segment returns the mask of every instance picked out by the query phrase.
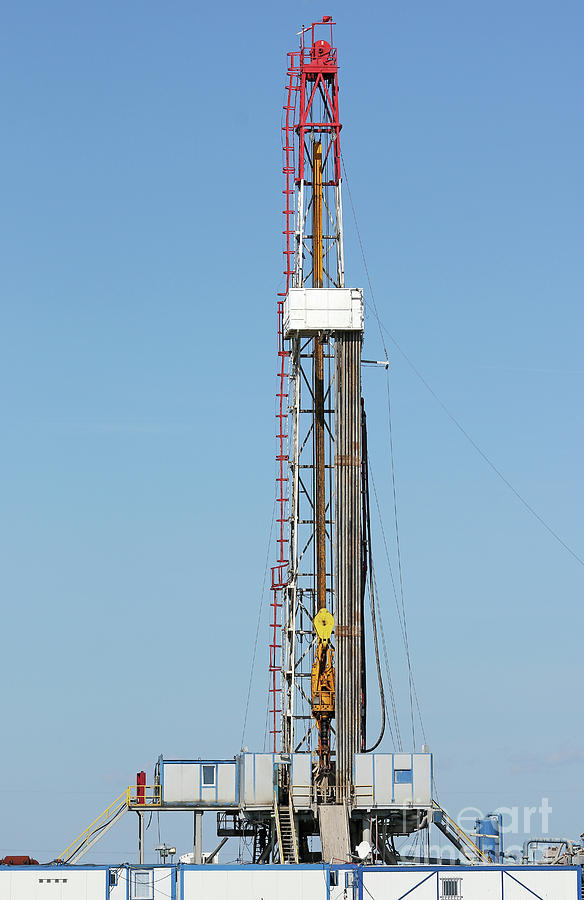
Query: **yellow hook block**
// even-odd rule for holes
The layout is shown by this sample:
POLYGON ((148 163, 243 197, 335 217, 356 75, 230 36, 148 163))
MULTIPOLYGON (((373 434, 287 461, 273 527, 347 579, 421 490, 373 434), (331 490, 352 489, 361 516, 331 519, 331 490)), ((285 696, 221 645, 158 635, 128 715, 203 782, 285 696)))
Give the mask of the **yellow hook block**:
POLYGON ((315 630, 319 638, 324 642, 328 641, 332 633, 334 626, 334 617, 328 609, 322 607, 318 612, 314 619, 314 624, 315 630))

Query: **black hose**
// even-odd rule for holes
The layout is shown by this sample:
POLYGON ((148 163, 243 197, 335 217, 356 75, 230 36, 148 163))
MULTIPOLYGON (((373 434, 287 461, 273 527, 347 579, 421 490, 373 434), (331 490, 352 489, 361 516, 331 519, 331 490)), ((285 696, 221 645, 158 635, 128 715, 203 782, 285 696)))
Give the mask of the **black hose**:
POLYGON ((371 603, 371 613, 375 655, 381 705, 381 714, 382 716, 380 734, 376 742, 369 748, 363 751, 367 753, 371 752, 378 747, 381 742, 384 735, 386 723, 386 707, 379 651, 376 617, 374 575, 372 556, 372 540, 370 518, 368 463, 367 455, 365 456, 365 485, 364 500, 366 515, 367 540, 369 563, 369 583, 371 603))
POLYGON ((378 739, 372 746, 364 751, 367 753, 371 752, 378 747, 381 742, 384 735, 386 722, 386 712, 384 691, 379 652, 377 630, 375 607, 375 598, 372 574, 372 570, 370 567, 370 582, 371 610, 375 655, 380 695, 382 719, 380 733, 378 739))

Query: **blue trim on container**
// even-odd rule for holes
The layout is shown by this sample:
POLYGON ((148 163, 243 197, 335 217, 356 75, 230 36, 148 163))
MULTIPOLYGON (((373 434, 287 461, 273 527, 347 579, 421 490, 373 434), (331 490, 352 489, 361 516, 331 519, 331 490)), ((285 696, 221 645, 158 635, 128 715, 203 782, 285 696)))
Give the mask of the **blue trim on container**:
POLYGON ((581 871, 582 867, 578 865, 541 865, 543 864, 524 866, 526 865, 516 865, 486 864, 484 865, 466 865, 446 866, 442 865, 430 866, 426 865, 414 866, 372 866, 360 867, 366 872, 398 871, 402 872, 421 871, 442 871, 446 870, 467 871, 501 871, 505 872, 512 871, 522 872, 531 871, 581 871))
POLYGON ((148 900, 154 900, 155 894, 155 884, 153 868, 146 865, 138 865, 136 866, 129 867, 128 872, 129 876, 127 880, 130 887, 130 899, 132 896, 131 885, 133 880, 135 885, 135 877, 130 877, 135 875, 139 872, 146 872, 151 875, 151 884, 152 892, 148 900))
POLYGON ((107 864, 85 865, 49 864, 41 864, 37 865, 25 865, 21 866, 13 865, 5 865, 0 866, 0 872, 9 871, 50 871, 54 872, 67 871, 106 871, 111 867, 107 864))
POLYGON ((539 900, 545 900, 541 896, 537 894, 532 890, 508 872, 505 872, 508 878, 509 878, 518 884, 535 897, 539 900))
MULTIPOLYGON (((388 871, 413 872, 477 871, 520 872, 545 871, 582 872, 582 865, 557 865, 531 864, 527 866, 518 864, 510 865, 495 864, 483 865, 450 865, 384 866, 380 865, 370 866, 353 866, 348 863, 323 864, 319 863, 291 864, 218 864, 212 863, 212 870, 281 870, 285 869, 300 870, 322 869, 328 867, 334 870, 339 870, 356 868, 368 873, 376 873, 388 871)), ((137 869, 189 869, 198 868, 207 870, 211 867, 208 863, 197 866, 182 863, 127 864, 114 865, 104 864, 67 865, 47 864, 16 866, 1 866, 0 871, 50 871, 54 872, 69 871, 119 871, 124 868, 137 869)))
MULTIPOLYGON (((184 872, 194 870, 231 872, 240 871, 321 871, 325 877, 327 900, 331 897, 331 881, 330 874, 332 870, 355 873, 357 891, 353 894, 360 900, 364 900, 364 893, 367 889, 364 884, 365 876, 394 872, 408 872, 426 876, 398 899, 403 900, 416 888, 436 875, 437 896, 439 900, 440 875, 456 877, 457 873, 472 872, 499 872, 501 879, 501 900, 504 896, 505 874, 538 900, 542 900, 539 895, 520 881, 521 876, 531 872, 577 872, 577 899, 582 900, 582 867, 577 865, 563 866, 530 865, 500 865, 496 864, 477 866, 462 865, 452 866, 357 866, 349 864, 328 864, 316 863, 295 865, 265 864, 252 864, 248 865, 230 864, 197 865, 176 863, 171 865, 158 863, 149 865, 123 864, 115 866, 110 864, 92 865, 50 865, 1 867, 0 871, 48 872, 59 878, 61 873, 84 871, 103 872, 105 876, 105 900, 109 897, 109 873, 113 871, 126 879, 126 900, 131 900, 131 873, 140 870, 156 872, 162 870, 166 871, 171 883, 170 900, 176 900, 179 886, 181 895, 184 899, 184 872), (518 877, 514 877, 511 872, 517 873, 518 877)), ((153 873, 154 898, 156 898, 156 879, 153 873)))
MULTIPOLYGON (((271 760, 272 766, 272 772, 274 772, 274 768, 280 761, 281 754, 277 753, 248 753, 241 754, 242 764, 242 779, 238 783, 238 795, 239 803, 260 809, 268 808, 271 804, 271 793, 268 803, 260 803, 257 796, 257 758, 261 757, 262 759, 271 760), (251 772, 251 783, 250 790, 253 796, 247 796, 247 778, 251 772)), ((234 804, 219 804, 220 807, 233 805, 234 804)), ((274 784, 274 775, 272 778, 272 788, 274 784)), ((239 778, 239 767, 237 777, 239 778)))
POLYGON ((168 808, 175 806, 188 806, 195 808, 200 806, 211 808, 230 808, 239 806, 239 759, 217 760, 206 759, 196 760, 168 760, 162 759, 160 769, 161 798, 162 804, 168 808), (198 799, 191 801, 176 801, 166 802, 164 794, 164 770, 166 765, 193 765, 198 767, 198 799), (235 798, 230 801, 218 801, 218 766, 232 766, 235 770, 235 798), (202 765, 211 765, 215 766, 214 800, 204 800, 202 795, 203 789, 207 791, 212 790, 214 786, 203 786, 202 781, 202 765))
POLYGON ((175 759, 163 759, 161 763, 165 764, 197 765, 206 764, 222 764, 237 765, 237 758, 232 758, 226 759, 193 759, 189 760, 175 759))
POLYGON ((431 872, 421 881, 417 884, 411 887, 408 891, 400 896, 397 900, 402 900, 423 884, 429 880, 436 874, 436 880, 438 883, 438 871, 434 872, 431 872))
MULTIPOLYGON (((163 897, 167 897, 171 900, 176 900, 176 886, 179 864, 158 863, 156 864, 127 864, 116 867, 110 867, 111 869, 119 872, 124 871, 126 884, 126 900, 132 900, 131 884, 132 882, 132 874, 138 871, 145 871, 152 872, 153 899, 156 900, 157 889, 155 885, 164 879, 156 879, 155 874, 156 870, 165 870, 170 880, 171 893, 169 894, 161 889, 160 892, 163 897)), ((110 897, 106 890, 106 898, 110 897)))
MULTIPOLYGON (((176 866, 177 870, 188 871, 202 870, 207 871, 297 871, 301 870, 310 871, 322 870, 331 867, 327 864, 318 863, 298 864, 212 864, 202 864, 198 865, 181 863, 176 866)), ((349 866, 337 866, 341 869, 346 868, 352 868, 349 866)))

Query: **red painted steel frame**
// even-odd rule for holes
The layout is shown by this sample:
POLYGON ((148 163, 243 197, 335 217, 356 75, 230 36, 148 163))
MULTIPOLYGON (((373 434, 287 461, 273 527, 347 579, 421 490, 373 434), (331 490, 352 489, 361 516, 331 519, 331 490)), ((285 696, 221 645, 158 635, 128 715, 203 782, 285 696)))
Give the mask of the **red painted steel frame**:
POLYGON ((337 52, 333 44, 333 17, 325 16, 322 21, 313 23, 302 30, 299 50, 288 53, 289 61, 282 131, 284 188, 285 207, 283 211, 285 228, 284 270, 286 290, 278 295, 277 306, 278 361, 276 402, 277 444, 276 466, 277 548, 276 565, 272 567, 269 660, 269 719, 273 753, 277 751, 278 736, 282 734, 278 720, 282 710, 282 687, 280 682, 282 667, 282 612, 289 568, 288 506, 288 368, 289 352, 284 345, 283 324, 284 300, 292 283, 295 267, 295 187, 305 176, 306 139, 310 132, 328 133, 334 150, 334 178, 323 184, 339 184, 341 173, 340 159, 337 52), (317 96, 322 100, 322 122, 313 118, 317 96), (324 26, 328 40, 319 37, 324 26))

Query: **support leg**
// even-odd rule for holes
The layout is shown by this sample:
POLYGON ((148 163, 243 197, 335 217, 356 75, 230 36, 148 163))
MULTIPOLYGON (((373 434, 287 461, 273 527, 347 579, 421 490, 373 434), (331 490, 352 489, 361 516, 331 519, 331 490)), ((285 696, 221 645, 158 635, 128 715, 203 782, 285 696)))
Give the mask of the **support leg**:
POLYGON ((139 828, 138 836, 139 850, 139 864, 142 865, 144 864, 144 855, 145 851, 144 846, 144 815, 142 812, 138 812, 139 828))
POLYGON ((363 823, 362 840, 365 841, 371 845, 371 820, 367 817, 363 819, 363 823))
POLYGON ((195 810, 194 814, 193 849, 193 860, 195 865, 202 865, 202 823, 203 813, 195 810))

